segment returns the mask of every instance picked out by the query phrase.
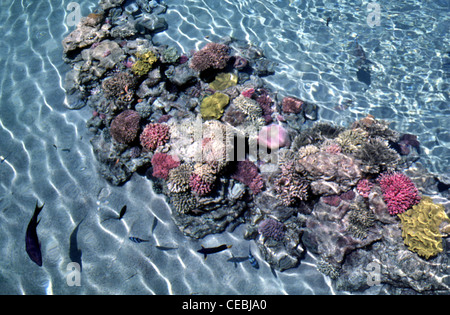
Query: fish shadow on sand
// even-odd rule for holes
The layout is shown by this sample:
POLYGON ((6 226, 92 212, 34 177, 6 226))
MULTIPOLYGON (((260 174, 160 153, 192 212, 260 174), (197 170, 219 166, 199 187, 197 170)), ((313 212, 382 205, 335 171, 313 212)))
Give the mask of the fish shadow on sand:
POLYGON ((78 242, 77 237, 80 225, 83 221, 84 217, 78 224, 73 231, 70 236, 69 253, 69 255, 71 262, 75 262, 79 264, 80 268, 80 271, 82 271, 82 252, 80 248, 78 246, 78 242))

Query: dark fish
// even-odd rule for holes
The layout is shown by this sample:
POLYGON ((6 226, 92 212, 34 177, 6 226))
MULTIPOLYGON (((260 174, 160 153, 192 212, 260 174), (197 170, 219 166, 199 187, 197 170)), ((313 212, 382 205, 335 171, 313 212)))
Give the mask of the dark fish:
POLYGON ((35 262, 38 266, 42 266, 42 257, 39 240, 37 234, 36 228, 40 221, 37 220, 39 214, 43 208, 44 204, 39 208, 37 201, 36 203, 35 210, 33 216, 30 221, 27 228, 26 235, 26 251, 32 261, 35 262))
POLYGON ((79 227, 82 222, 85 219, 82 219, 78 224, 71 234, 70 237, 69 252, 69 256, 72 262, 74 262, 78 263, 80 267, 80 271, 82 271, 82 252, 78 247, 77 235, 78 233, 79 227))
POLYGON ((156 216, 155 215, 153 221, 151 231, 152 235, 158 223, 158 220, 156 216))
POLYGON ((203 247, 199 250, 197 252, 204 254, 204 259, 206 260, 208 254, 210 254, 217 253, 230 248, 233 246, 231 245, 222 244, 222 245, 216 247, 208 248, 203 247))
POLYGON ((156 245, 155 247, 160 250, 165 251, 171 250, 178 249, 178 246, 175 247, 163 246, 156 245))
POLYGON ((250 246, 249 249, 248 259, 252 267, 256 269, 259 269, 259 264, 258 262, 252 254, 250 250, 250 246))
POLYGON ((147 242, 149 242, 149 240, 145 240, 135 237, 129 237, 130 240, 136 243, 147 242))
POLYGON ((125 205, 124 205, 121 210, 119 215, 118 220, 121 220, 125 214, 127 210, 127 206, 125 205))
POLYGON ((369 67, 366 65, 364 65, 360 67, 357 72, 357 78, 359 81, 364 83, 370 86, 371 82, 371 73, 369 67))
POLYGON ((72 151, 68 148, 64 148, 62 149, 61 150, 61 151, 66 152, 70 152, 72 151))
POLYGON ((329 26, 329 22, 331 22, 331 17, 328 17, 326 20, 326 26, 328 27, 329 26))

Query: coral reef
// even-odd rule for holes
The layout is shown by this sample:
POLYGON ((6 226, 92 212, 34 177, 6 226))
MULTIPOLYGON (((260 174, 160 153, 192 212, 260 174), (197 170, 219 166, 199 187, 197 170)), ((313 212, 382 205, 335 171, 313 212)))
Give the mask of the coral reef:
POLYGON ((229 99, 228 95, 221 93, 217 92, 212 95, 204 98, 201 103, 200 109, 203 119, 219 119, 223 116, 224 108, 229 104, 229 99))
POLYGON ((116 103, 120 104, 132 102, 134 94, 134 90, 136 86, 136 80, 130 75, 124 72, 116 73, 112 78, 106 79, 102 82, 102 88, 104 92, 106 98, 114 99, 116 103))
POLYGON ((400 214, 407 210, 412 206, 418 203, 421 198, 417 189, 412 181, 405 175, 401 173, 397 172, 389 172, 379 175, 378 181, 383 193, 383 198, 386 203, 388 207, 389 213, 392 215, 400 214))
POLYGON ((350 210, 348 215, 349 217, 349 224, 348 231, 357 238, 362 239, 366 238, 368 234, 368 229, 375 224, 375 216, 371 210, 364 202, 357 202, 359 203, 354 203, 350 205, 350 210))
POLYGON ((140 142, 143 147, 144 148, 151 151, 155 150, 158 147, 165 144, 169 139, 170 132, 168 124, 156 123, 151 123, 146 125, 140 136, 140 142))
POLYGON ((443 205, 435 204, 431 198, 426 196, 416 205, 415 205, 409 210, 398 215, 401 220, 402 228, 402 235, 405 245, 407 245, 410 250, 427 259, 434 256, 443 251, 442 236, 439 227, 444 220, 447 224, 450 220, 446 213, 443 205))
POLYGON ((157 178, 163 179, 167 179, 169 175, 169 171, 172 169, 176 168, 180 165, 180 161, 170 155, 163 153, 158 152, 153 155, 151 162, 153 167, 153 173, 152 175, 157 178))
POLYGON ((262 117, 262 110, 258 103, 256 101, 241 94, 233 100, 233 105, 242 112, 247 115, 247 119, 250 121, 257 127, 264 125, 265 125, 264 121, 262 117))
POLYGON ((137 61, 133 64, 132 68, 131 68, 134 74, 138 76, 143 76, 149 73, 153 66, 158 60, 158 58, 155 54, 155 53, 151 51, 146 51, 148 52, 140 52, 136 53, 136 55, 137 61))
POLYGON ((350 129, 344 131, 340 133, 336 139, 340 146, 341 146, 342 152, 347 153, 354 153, 360 148, 362 144, 364 144, 368 137, 368 133, 362 129, 350 129))
POLYGON ((130 110, 125 110, 114 118, 111 123, 110 130, 111 136, 117 141, 124 144, 128 144, 132 142, 136 139, 139 129, 140 116, 136 111, 130 110))
POLYGON ((214 69, 221 69, 225 68, 230 57, 229 57, 228 53, 229 49, 227 45, 215 43, 208 43, 200 50, 194 53, 190 61, 189 66, 193 69, 197 71, 203 71, 211 68, 214 69))
POLYGON ((274 240, 279 241, 283 240, 283 239, 285 235, 285 228, 283 224, 271 218, 268 218, 259 224, 258 231, 262 236, 266 238, 270 238, 274 240))

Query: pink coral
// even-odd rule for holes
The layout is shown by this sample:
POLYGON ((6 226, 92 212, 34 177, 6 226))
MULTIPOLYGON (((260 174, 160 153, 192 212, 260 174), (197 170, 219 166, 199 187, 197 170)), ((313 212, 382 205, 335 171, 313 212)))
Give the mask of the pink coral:
POLYGON ((198 51, 194 53, 189 66, 193 69, 197 71, 203 71, 211 68, 216 69, 222 69, 226 66, 229 59, 228 50, 229 50, 228 46, 222 44, 214 43, 208 43, 205 47, 198 51))
POLYGON ((241 92, 243 93, 241 93, 244 97, 251 98, 255 92, 255 89, 254 88, 250 88, 248 89, 247 89, 241 92))
POLYGON ((134 141, 136 137, 139 130, 139 126, 140 118, 139 114, 133 110, 125 110, 112 120, 110 128, 110 133, 113 138, 119 143, 128 144, 134 141))
POLYGON ((405 175, 399 172, 388 172, 380 175, 378 179, 379 184, 381 188, 383 194, 383 198, 387 205, 390 214, 394 215, 402 213, 407 210, 411 207, 419 202, 421 198, 417 189, 411 179, 405 175))
POLYGON ((281 173, 274 181, 275 186, 275 190, 277 193, 278 198, 282 201, 284 205, 289 206, 294 205, 297 201, 304 200, 308 199, 309 182, 296 172, 292 161, 284 164, 280 167, 281 173))
POLYGON ((159 146, 164 145, 168 141, 169 137, 169 126, 165 124, 155 123, 151 123, 146 126, 141 134, 140 139, 141 144, 145 149, 150 150, 155 150, 159 146))
POLYGON ((213 185, 213 183, 211 183, 203 179, 201 175, 194 173, 190 176, 189 186, 191 187, 191 188, 193 192, 200 196, 204 196, 208 194, 212 191, 213 185))
POLYGON ((366 198, 368 198, 372 188, 374 185, 367 179, 362 179, 358 182, 357 186, 357 190, 360 195, 366 198))
POLYGON ((301 100, 294 97, 284 97, 282 101, 282 111, 285 113, 293 113, 297 114, 301 112, 302 111, 304 102, 301 100))
POLYGON ((290 141, 289 136, 286 130, 280 125, 274 124, 268 126, 264 126, 259 133, 258 138, 258 143, 270 149, 277 149, 289 145, 290 141))
POLYGON ((340 145, 336 143, 331 143, 333 144, 328 145, 325 150, 327 153, 334 154, 340 154, 342 149, 340 145))
POLYGON ((256 165, 250 161, 246 160, 237 162, 237 167, 235 173, 231 177, 236 180, 246 185, 251 189, 252 193, 256 195, 261 191, 264 186, 264 182, 260 174, 256 165))
POLYGON ((180 165, 180 161, 176 158, 175 159, 170 155, 164 153, 160 153, 158 152, 153 155, 151 162, 153 167, 153 176, 159 178, 163 179, 167 179, 170 170, 179 166, 180 165))

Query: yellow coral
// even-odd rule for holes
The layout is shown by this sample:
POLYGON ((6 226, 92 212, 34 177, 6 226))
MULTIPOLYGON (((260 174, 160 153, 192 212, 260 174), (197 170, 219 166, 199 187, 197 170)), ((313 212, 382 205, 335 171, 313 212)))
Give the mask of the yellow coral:
POLYGON ((142 76, 147 74, 152 68, 154 63, 157 62, 158 58, 157 57, 152 51, 149 51, 145 53, 136 53, 137 60, 135 64, 133 64, 132 69, 132 70, 135 75, 142 76))
POLYGON ((434 204, 430 197, 423 197, 420 203, 414 206, 409 210, 397 216, 401 219, 402 227, 402 236, 404 239, 404 243, 408 246, 410 250, 417 253, 421 256, 427 259, 443 251, 442 238, 439 227, 443 221, 450 222, 449 218, 444 211, 444 206, 440 204, 434 204))
POLYGON ((236 74, 230 73, 220 73, 215 77, 214 81, 209 84, 210 88, 211 88, 217 91, 222 90, 224 90, 228 88, 236 85, 238 81, 238 77, 236 74))
POLYGON ((223 116, 224 108, 229 104, 229 99, 228 95, 221 93, 216 92, 216 93, 210 96, 205 97, 202 101, 200 109, 203 119, 219 119, 223 116))

